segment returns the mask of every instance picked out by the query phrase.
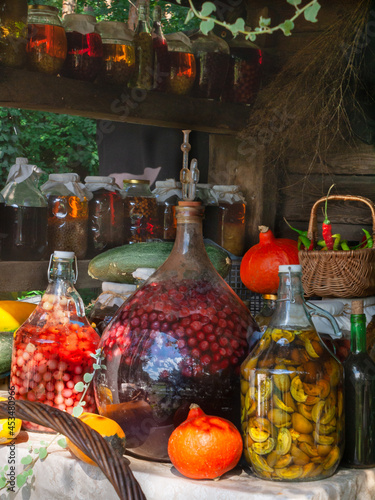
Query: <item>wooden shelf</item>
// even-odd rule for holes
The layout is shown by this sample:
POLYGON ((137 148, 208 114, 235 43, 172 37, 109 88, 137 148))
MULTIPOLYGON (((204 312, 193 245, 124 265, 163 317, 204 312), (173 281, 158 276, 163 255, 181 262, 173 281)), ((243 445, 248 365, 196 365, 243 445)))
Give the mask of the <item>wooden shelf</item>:
POLYGON ((212 133, 235 134, 245 126, 250 112, 250 106, 240 104, 222 103, 217 101, 146 91, 139 89, 130 89, 107 85, 103 85, 33 72, 8 68, 2 68, 0 78, 0 106, 27 109, 82 116, 97 119, 184 129, 198 130, 212 133))
MULTIPOLYGON (((45 290, 48 284, 47 274, 49 261, 0 261, 0 292, 28 291, 35 290, 45 290)), ((91 260, 78 260, 78 279, 76 285, 76 289, 89 288, 100 288, 102 282, 91 278, 88 274, 88 265, 91 260)))

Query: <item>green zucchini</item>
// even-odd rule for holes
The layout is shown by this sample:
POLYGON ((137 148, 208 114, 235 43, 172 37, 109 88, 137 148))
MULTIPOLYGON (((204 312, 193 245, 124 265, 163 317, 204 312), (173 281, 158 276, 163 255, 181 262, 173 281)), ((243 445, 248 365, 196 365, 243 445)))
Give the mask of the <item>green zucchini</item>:
POLYGON ((9 374, 11 367, 12 354, 13 342, 13 332, 0 332, 0 378, 3 378, 9 374))
MULTIPOLYGON (((89 262, 88 273, 92 278, 104 281, 123 283, 135 283, 132 273, 139 268, 158 268, 163 264, 169 255, 173 247, 174 242, 141 242, 121 246, 106 251, 96 256, 89 262)), ((226 251, 220 247, 209 243, 205 243, 205 247, 208 255, 217 272, 224 278, 228 275, 231 267, 231 259, 226 251)))

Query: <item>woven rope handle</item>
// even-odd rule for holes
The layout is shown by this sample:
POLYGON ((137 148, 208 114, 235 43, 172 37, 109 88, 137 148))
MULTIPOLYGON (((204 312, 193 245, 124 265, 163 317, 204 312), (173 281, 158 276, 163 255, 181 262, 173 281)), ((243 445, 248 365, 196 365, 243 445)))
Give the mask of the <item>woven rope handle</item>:
POLYGON ((358 201, 367 204, 371 211, 372 219, 372 226, 373 248, 375 248, 375 206, 373 202, 369 199, 364 197, 351 195, 330 195, 329 197, 325 196, 316 201, 312 207, 310 217, 307 237, 312 241, 316 242, 317 238, 318 231, 317 226, 317 209, 320 204, 324 203, 328 198, 328 202, 332 200, 335 201, 358 201))
MULTIPOLYGON (((55 408, 37 402, 21 401, 15 401, 15 414, 16 418, 27 421, 50 428, 57 432, 62 434, 71 440, 81 451, 92 459, 97 464, 114 487, 121 500, 146 500, 141 488, 128 465, 127 460, 110 447, 109 445, 101 435, 79 419, 74 417, 67 413, 55 408)), ((9 418, 7 401, 0 401, 0 418, 9 418)))

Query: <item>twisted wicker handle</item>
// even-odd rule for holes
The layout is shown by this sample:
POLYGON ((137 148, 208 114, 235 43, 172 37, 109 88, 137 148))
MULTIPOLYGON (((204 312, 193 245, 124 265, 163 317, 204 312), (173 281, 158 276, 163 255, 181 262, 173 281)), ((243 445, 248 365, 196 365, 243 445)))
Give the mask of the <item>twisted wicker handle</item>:
POLYGON ((375 206, 373 202, 369 199, 364 197, 351 195, 330 195, 329 197, 325 196, 316 201, 312 207, 310 217, 307 237, 312 241, 316 242, 318 230, 317 229, 317 209, 320 204, 325 202, 328 198, 328 201, 332 200, 347 201, 357 201, 362 202, 368 205, 371 211, 372 219, 372 224, 373 248, 375 248, 375 206))
MULTIPOLYGON (((112 449, 101 435, 79 419, 74 417, 67 413, 55 408, 37 402, 21 401, 15 401, 15 416, 20 419, 51 428, 57 432, 62 434, 71 440, 81 451, 92 459, 97 464, 114 487, 121 500, 146 500, 141 488, 129 467, 126 460, 122 456, 112 449)), ((0 404, 0 418, 7 418, 10 416, 8 412, 8 402, 3 400, 0 404)))

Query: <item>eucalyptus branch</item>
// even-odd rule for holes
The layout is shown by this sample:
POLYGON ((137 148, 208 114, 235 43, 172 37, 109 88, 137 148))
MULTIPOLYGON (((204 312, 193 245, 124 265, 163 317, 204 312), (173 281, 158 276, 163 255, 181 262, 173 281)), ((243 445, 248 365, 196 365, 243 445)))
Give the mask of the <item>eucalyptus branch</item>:
POLYGON ((291 31, 294 27, 294 21, 303 14, 305 19, 310 22, 317 22, 316 16, 321 7, 318 0, 312 0, 302 7, 298 7, 302 2, 302 0, 285 0, 295 7, 295 13, 291 18, 273 27, 270 26, 271 22, 271 18, 266 18, 260 17, 258 27, 247 29, 243 18, 238 18, 234 24, 231 24, 209 16, 216 11, 216 6, 211 2, 205 2, 202 6, 201 11, 198 11, 194 5, 192 0, 188 0, 190 8, 185 23, 195 17, 201 20, 200 28, 203 34, 206 34, 213 29, 215 25, 221 26, 226 29, 232 32, 234 36, 241 34, 245 35, 247 39, 254 41, 259 34, 271 34, 280 30, 287 36, 291 35, 291 31))

